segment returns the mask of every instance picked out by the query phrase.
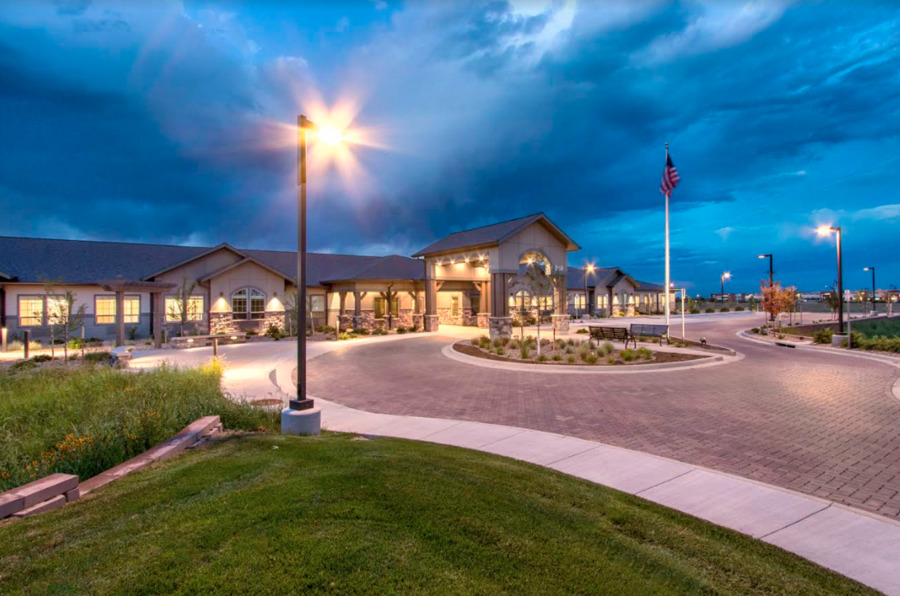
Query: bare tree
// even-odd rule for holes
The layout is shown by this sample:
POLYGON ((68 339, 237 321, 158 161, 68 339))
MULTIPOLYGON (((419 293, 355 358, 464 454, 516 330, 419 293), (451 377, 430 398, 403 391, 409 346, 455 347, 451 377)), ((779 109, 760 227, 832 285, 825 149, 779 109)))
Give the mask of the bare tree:
POLYGON ((537 326, 537 355, 540 356, 541 350, 540 344, 541 316, 540 305, 546 298, 552 294, 553 287, 551 279, 546 272, 544 263, 532 262, 521 276, 522 281, 529 291, 531 295, 533 305, 535 305, 537 326))
POLYGON ((185 333, 185 327, 188 321, 196 318, 197 310, 197 304, 191 298, 197 285, 197 280, 189 281, 187 277, 184 277, 181 284, 176 289, 176 294, 174 300, 169 303, 168 318, 179 320, 180 334, 183 337, 185 333))
POLYGON ((86 305, 82 304, 75 308, 76 294, 68 289, 61 294, 55 293, 53 284, 45 284, 45 292, 47 296, 48 320, 51 330, 51 342, 54 335, 52 330, 58 326, 62 329, 64 344, 64 359, 66 366, 68 362, 68 344, 73 333, 82 326, 85 318, 86 305))

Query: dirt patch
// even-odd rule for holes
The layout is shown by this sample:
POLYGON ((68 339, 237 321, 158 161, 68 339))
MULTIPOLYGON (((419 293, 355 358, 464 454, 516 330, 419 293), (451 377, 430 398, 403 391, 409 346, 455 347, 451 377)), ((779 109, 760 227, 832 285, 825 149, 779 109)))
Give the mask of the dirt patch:
POLYGON ((466 355, 492 360, 507 362, 533 364, 591 367, 606 366, 633 366, 697 360, 706 357, 697 355, 668 352, 653 352, 652 360, 637 360, 630 362, 618 360, 616 364, 608 364, 604 358, 593 364, 586 364, 579 359, 573 363, 549 360, 543 362, 535 360, 524 360, 518 357, 502 356, 490 353, 470 344, 464 342, 460 342, 453 345, 454 350, 466 355))

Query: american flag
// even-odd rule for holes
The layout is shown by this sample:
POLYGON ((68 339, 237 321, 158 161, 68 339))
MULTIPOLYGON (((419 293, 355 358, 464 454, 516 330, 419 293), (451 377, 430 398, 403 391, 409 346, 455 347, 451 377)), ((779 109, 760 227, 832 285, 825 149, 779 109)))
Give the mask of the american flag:
POLYGON ((662 179, 660 187, 660 192, 665 195, 670 195, 671 191, 676 187, 680 180, 677 170, 667 152, 666 161, 666 167, 662 179))

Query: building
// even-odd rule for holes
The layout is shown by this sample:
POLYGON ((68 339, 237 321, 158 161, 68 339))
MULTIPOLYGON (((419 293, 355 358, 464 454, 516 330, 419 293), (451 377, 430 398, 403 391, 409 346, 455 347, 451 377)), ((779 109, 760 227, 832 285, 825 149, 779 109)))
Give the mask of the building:
MULTIPOLYGON (((616 267, 587 269, 583 268, 568 268, 567 288, 569 296, 568 312, 576 317, 584 313, 594 316, 633 316, 643 314, 656 314, 664 311, 665 299, 665 286, 636 280, 621 269, 616 267)), ((670 292, 670 300, 674 303, 675 290, 670 292)))
MULTIPOLYGON (((295 252, 240 249, 224 243, 210 248, 127 243, 0 237, 0 325, 14 337, 29 329, 35 338, 49 337, 51 323, 57 322, 64 291, 75 293, 75 307, 85 305, 85 336, 116 339, 121 344, 126 336, 162 338, 162 332, 200 334, 264 333, 271 325, 282 328, 289 324, 284 315, 296 294, 297 257, 295 252)), ((472 325, 489 329, 492 336, 509 335, 516 310, 539 305, 559 329, 566 329, 575 301, 566 296, 570 291, 584 301, 583 287, 572 287, 581 274, 567 267, 567 253, 580 248, 542 213, 450 234, 412 255, 368 256, 309 253, 307 266, 308 308, 313 324, 370 329, 403 326, 435 331, 443 324, 472 325), (527 271, 539 271, 544 290, 536 289, 527 271)), ((615 267, 589 274, 588 296, 596 312, 635 314, 659 309, 662 287, 637 281, 615 267)))

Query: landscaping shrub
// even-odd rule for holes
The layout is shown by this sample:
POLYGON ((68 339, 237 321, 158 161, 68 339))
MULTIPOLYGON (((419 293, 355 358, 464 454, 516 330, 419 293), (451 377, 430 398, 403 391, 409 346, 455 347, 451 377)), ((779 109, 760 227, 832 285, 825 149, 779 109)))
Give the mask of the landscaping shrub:
POLYGON ((832 344, 832 337, 834 333, 832 329, 826 327, 813 332, 812 336, 814 343, 821 344, 832 344))
MULTIPOLYGON (((396 329, 396 333, 399 334, 403 334, 407 333, 407 328, 403 326, 398 326, 396 329)), ((489 349, 490 345, 488 345, 489 349)))
POLYGON ((273 323, 269 325, 265 333, 266 336, 278 341, 285 335, 282 329, 273 323))
POLYGON ((249 430, 274 430, 278 428, 280 414, 231 401, 220 390, 221 366, 210 365, 200 369, 177 370, 169 368, 136 373, 101 367, 44 368, 0 376, 0 490, 5 490, 56 472, 75 474, 82 479, 87 479, 136 455, 172 436, 194 420, 206 415, 220 415, 225 428, 249 430))
POLYGON ((554 349, 560 350, 564 350, 567 344, 566 344, 565 340, 559 339, 557 339, 554 346, 554 349))
POLYGON ((549 360, 549 358, 545 355, 547 354, 542 354, 536 358, 536 361, 541 362, 545 362, 549 360))
MULTIPOLYGON (((863 336, 859 333, 852 330, 850 334, 850 339, 852 344, 852 348, 860 348, 863 340, 863 336)), ((841 347, 846 348, 848 347, 848 340, 844 338, 841 342, 841 347)))
POLYGON ((103 351, 101 352, 93 352, 85 354, 84 361, 90 363, 109 363, 111 360, 111 353, 108 351, 103 351))
POLYGON ((371 335, 376 336, 381 336, 386 335, 388 334, 387 330, 386 330, 382 328, 375 328, 371 333, 371 335))
POLYGON ((567 345, 569 346, 573 346, 575 345, 575 341, 572 339, 568 339, 566 342, 567 345))
POLYGON ((698 314, 700 313, 700 309, 696 308, 689 309, 691 314, 698 314))
POLYGON ((626 362, 630 362, 635 360, 636 356, 635 351, 629 349, 625 349, 620 352, 620 358, 626 362))
POLYGON ((742 306, 738 306, 733 310, 738 311, 743 311, 746 309, 742 306))
POLYGON ((323 325, 325 326, 320 326, 316 328, 316 331, 322 333, 330 334, 335 332, 335 328, 329 325, 323 325))
POLYGON ((574 356, 574 355, 568 355, 566 358, 566 362, 572 364, 573 362, 574 364, 576 360, 574 356))
POLYGON ((721 307, 720 310, 720 312, 728 312, 730 311, 729 307, 721 307))
POLYGON ((526 339, 526 341, 520 342, 519 349, 520 354, 520 358, 524 359, 528 359, 530 357, 529 348, 529 343, 526 339))
POLYGON ((601 344, 600 348, 603 352, 603 355, 608 355, 613 353, 615 348, 614 349, 614 344, 610 341, 606 340, 601 344))
POLYGON ((854 332, 854 347, 865 350, 887 351, 888 352, 900 353, 900 338, 896 337, 875 336, 870 338, 863 336, 857 339, 854 332))
POLYGON ((349 340, 351 337, 351 335, 347 333, 340 333, 338 336, 338 340, 349 340))
POLYGON ((502 346, 498 346, 495 350, 496 355, 500 356, 504 356, 507 354, 502 346))
POLYGON ((257 336, 258 334, 258 332, 254 330, 248 330, 245 335, 249 338, 250 337, 257 336))
POLYGON ((577 335, 578 334, 587 334, 589 333, 588 329, 584 328, 580 328, 576 330, 577 335))
POLYGON ((496 338, 492 341, 492 345, 496 348, 501 347, 505 347, 510 344, 510 338, 496 338))
POLYGON ((611 354, 606 357, 606 360, 607 364, 613 365, 618 363, 618 358, 614 355, 611 354))
POLYGON ((715 309, 713 308, 708 308, 704 310, 706 311, 704 312, 709 313, 714 313, 715 311, 715 309))
POLYGON ((638 359, 651 360, 652 358, 652 351, 645 347, 642 347, 636 350, 636 355, 638 359))
POLYGON ((360 328, 358 329, 353 329, 351 333, 358 335, 369 335, 369 331, 365 328, 360 328))
POLYGON ((558 354, 553 354, 552 359, 554 361, 561 361, 563 360, 562 355, 558 354))
POLYGON ((579 355, 581 356, 581 360, 587 364, 596 364, 598 358, 596 354, 592 352, 583 352, 579 355))

